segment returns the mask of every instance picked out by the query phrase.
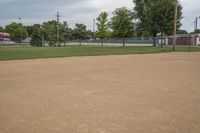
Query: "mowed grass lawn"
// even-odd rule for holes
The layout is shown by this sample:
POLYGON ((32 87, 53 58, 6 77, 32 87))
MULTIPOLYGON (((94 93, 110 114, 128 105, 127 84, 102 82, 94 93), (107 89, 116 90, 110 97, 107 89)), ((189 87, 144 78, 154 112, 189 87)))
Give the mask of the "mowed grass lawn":
MULTIPOLYGON (((168 47, 163 48, 155 47, 129 47, 109 47, 89 46, 78 46, 58 47, 44 47, 40 48, 36 47, 27 47, 19 46, 15 47, 11 46, 1 46, 0 49, 0 60, 9 60, 28 59, 48 58, 62 57, 81 56, 88 56, 107 55, 114 55, 133 54, 140 54, 155 53, 172 52, 172 48, 168 47)), ((190 50, 189 48, 185 47, 178 47, 176 52, 189 52, 190 50)), ((200 47, 191 48, 191 51, 200 51, 200 47)))

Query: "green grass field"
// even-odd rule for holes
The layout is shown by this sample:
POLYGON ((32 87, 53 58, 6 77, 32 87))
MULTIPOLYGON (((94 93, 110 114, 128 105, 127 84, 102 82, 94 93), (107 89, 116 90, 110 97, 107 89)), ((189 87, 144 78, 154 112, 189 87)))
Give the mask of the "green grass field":
MULTIPOLYGON (((28 59, 48 58, 62 57, 81 56, 88 56, 107 55, 114 55, 133 54, 138 54, 157 53, 172 52, 172 49, 169 47, 162 48, 154 47, 108 47, 88 46, 78 46, 58 47, 44 47, 40 48, 34 47, 23 47, 21 46, 15 47, 9 46, 11 47, 6 46, 2 46, 1 48, 0 46, 0 60, 9 60, 28 59)), ((189 52, 189 48, 183 47, 177 47, 177 52, 189 52)), ((200 47, 195 47, 197 48, 191 48, 191 51, 200 51, 200 47)))

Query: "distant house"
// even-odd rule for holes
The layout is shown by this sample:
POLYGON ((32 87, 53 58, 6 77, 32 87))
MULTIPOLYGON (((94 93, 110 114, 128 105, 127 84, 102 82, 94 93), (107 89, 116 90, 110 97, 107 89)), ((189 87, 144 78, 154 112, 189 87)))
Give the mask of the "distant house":
MULTIPOLYGON (((200 44, 200 34, 196 35, 188 34, 178 34, 180 35, 176 35, 176 44, 179 45, 186 45, 199 46, 200 44)), ((161 44, 161 42, 165 45, 172 45, 173 43, 173 41, 174 37, 172 36, 167 37, 159 38, 158 43, 161 44)))
POLYGON ((0 32, 0 42, 2 42, 11 41, 10 37, 11 36, 7 33, 0 32))

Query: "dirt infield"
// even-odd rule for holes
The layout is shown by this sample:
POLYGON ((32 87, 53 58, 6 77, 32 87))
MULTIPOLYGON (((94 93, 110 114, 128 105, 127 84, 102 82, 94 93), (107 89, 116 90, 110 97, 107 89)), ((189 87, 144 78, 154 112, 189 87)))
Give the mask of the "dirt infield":
POLYGON ((88 57, 81 57, 46 59, 27 60, 15 61, 0 61, 0 133, 200 133, 200 52, 196 53, 172 53, 158 54, 136 55, 108 56, 88 57))

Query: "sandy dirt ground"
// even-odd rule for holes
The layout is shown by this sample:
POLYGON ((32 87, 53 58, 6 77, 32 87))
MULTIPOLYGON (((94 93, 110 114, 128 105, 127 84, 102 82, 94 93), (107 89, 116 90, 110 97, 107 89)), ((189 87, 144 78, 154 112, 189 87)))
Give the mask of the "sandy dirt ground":
POLYGON ((45 59, 10 61, 0 61, 0 133, 200 133, 200 53, 196 53, 173 53, 157 54, 135 55, 109 56, 87 57, 75 57, 65 58, 45 59))

